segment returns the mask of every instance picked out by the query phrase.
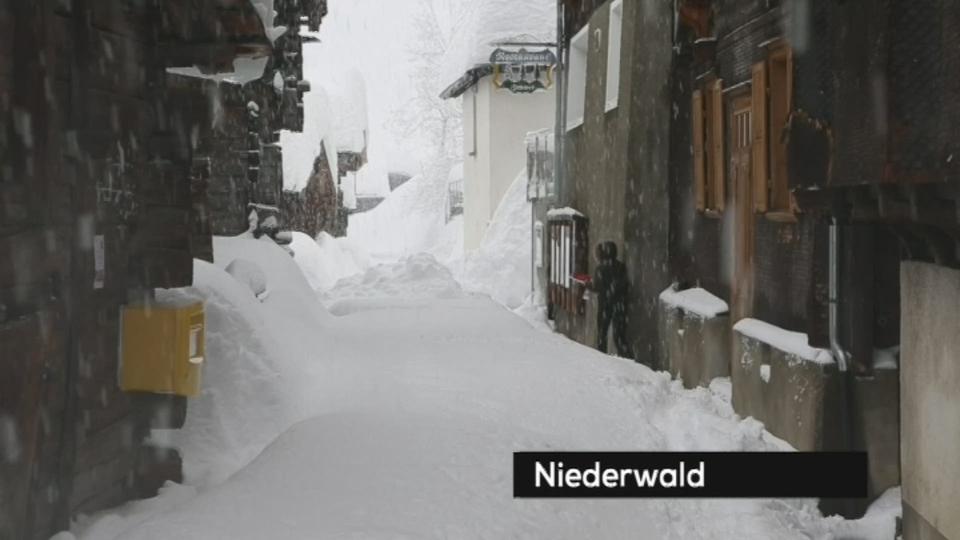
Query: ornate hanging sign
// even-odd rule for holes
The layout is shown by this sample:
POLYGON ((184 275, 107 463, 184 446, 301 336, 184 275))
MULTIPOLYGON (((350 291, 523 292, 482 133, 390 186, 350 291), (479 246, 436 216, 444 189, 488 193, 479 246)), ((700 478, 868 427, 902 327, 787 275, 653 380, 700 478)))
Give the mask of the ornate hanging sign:
POLYGON ((499 48, 492 52, 490 60, 494 70, 493 83, 498 88, 503 88, 515 93, 530 93, 551 88, 554 82, 554 70, 557 62, 555 54, 549 49, 538 51, 528 51, 522 48, 516 51, 511 51, 499 48))

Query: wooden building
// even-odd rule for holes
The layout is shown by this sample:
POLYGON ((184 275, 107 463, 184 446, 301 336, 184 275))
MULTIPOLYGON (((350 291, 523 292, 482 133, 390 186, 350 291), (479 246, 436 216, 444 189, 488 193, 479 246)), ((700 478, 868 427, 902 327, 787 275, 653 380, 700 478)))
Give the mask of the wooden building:
POLYGON ((335 151, 328 152, 326 148, 328 141, 321 141, 319 153, 315 159, 311 173, 306 186, 299 190, 283 190, 282 210, 285 216, 285 223, 290 229, 302 232, 314 238, 322 232, 338 237, 345 236, 347 230, 348 210, 343 203, 343 193, 340 188, 339 179, 334 178, 335 171, 341 170, 336 163, 331 163, 330 154, 335 151))
MULTIPOLYGON (((151 303, 155 289, 191 286, 193 258, 211 258, 211 213, 206 192, 223 170, 249 170, 248 145, 238 154, 231 145, 217 153, 215 128, 217 84, 175 76, 168 70, 191 68, 204 75, 230 71, 235 64, 266 58, 263 79, 280 72, 285 86, 275 110, 297 116, 292 94, 298 58, 285 53, 296 46, 297 32, 275 41, 250 0, 135 2, 30 2, 2 0, 0 8, 0 280, 0 538, 43 538, 68 527, 70 518, 154 493, 163 480, 181 477, 177 453, 147 447, 144 441, 152 427, 179 427, 187 405, 183 398, 121 392, 117 381, 122 306, 151 303)), ((275 9, 295 30, 301 21, 317 26, 326 6, 321 2, 276 1, 275 9)), ((259 126, 262 132, 296 124, 272 121, 259 126)))
MULTIPOLYGON (((956 371, 958 314, 945 306, 960 294, 957 144, 950 127, 958 124, 959 10, 950 3, 883 0, 855 3, 820 0, 682 0, 660 4, 627 0, 560 0, 564 49, 563 138, 557 144, 562 163, 553 210, 542 258, 564 279, 550 285, 553 315, 561 332, 591 345, 596 341, 595 302, 569 275, 593 271, 592 246, 608 239, 620 244, 631 278, 629 334, 635 359, 683 378, 686 385, 706 384, 713 376, 731 376, 735 410, 763 421, 768 430, 802 450, 866 449, 870 456, 870 497, 903 482, 906 538, 948 538, 960 534, 956 516, 948 510, 960 480, 958 467, 937 468, 957 447, 960 412, 956 371), (707 298, 720 308, 707 313, 683 297, 707 298), (561 234, 568 215, 579 215, 578 234, 561 234)), ((854 515, 863 511, 863 504, 825 503, 824 509, 854 515)))

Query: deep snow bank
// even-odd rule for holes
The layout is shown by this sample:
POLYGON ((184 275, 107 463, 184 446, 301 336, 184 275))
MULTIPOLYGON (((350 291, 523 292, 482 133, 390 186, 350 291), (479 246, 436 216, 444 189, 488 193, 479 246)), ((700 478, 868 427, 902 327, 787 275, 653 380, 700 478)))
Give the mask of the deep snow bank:
POLYGON ((520 307, 531 291, 531 205, 526 199, 526 173, 518 175, 505 194, 492 219, 479 248, 473 252, 466 254, 461 273, 458 277, 466 290, 487 294, 500 303, 512 309, 520 307))
POLYGON ((291 247, 294 253, 294 261, 302 271, 312 289, 319 291, 330 289, 340 279, 357 274, 367 269, 370 265, 369 256, 348 238, 335 238, 324 232, 319 235, 315 241, 307 235, 299 232, 294 232, 291 247))
POLYGON ((462 220, 447 222, 445 200, 447 195, 446 178, 435 174, 422 174, 413 178, 392 192, 382 203, 372 210, 350 216, 347 238, 368 252, 373 260, 380 262, 394 262, 404 257, 423 252, 430 253, 443 261, 459 258, 462 251, 462 220))
POLYGON ((347 315, 372 309, 385 309, 428 300, 460 298, 464 294, 449 269, 426 252, 403 258, 399 263, 377 265, 360 274, 340 280, 335 287, 325 293, 324 298, 332 315, 347 315))
POLYGON ((190 401, 186 423, 183 430, 159 433, 182 451, 186 481, 190 484, 200 486, 217 484, 247 464, 286 427, 303 418, 310 406, 309 380, 317 376, 313 359, 319 345, 312 338, 331 316, 315 301, 314 294, 303 275, 288 254, 271 241, 246 238, 215 238, 215 265, 195 260, 194 288, 186 293, 204 298, 207 318, 207 353, 200 396, 190 401), (261 272, 266 290, 258 300, 241 272, 239 279, 223 270, 238 261, 261 272))

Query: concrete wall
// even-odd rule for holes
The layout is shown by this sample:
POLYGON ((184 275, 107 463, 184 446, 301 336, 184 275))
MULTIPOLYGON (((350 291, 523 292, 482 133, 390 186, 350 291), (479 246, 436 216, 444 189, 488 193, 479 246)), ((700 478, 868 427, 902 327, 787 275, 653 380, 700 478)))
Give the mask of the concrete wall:
POLYGON ((899 440, 897 370, 878 370, 868 377, 854 377, 839 372, 835 364, 825 365, 803 360, 734 331, 731 373, 733 407, 740 416, 751 416, 764 423, 767 430, 802 451, 859 450, 868 452, 868 500, 823 501, 821 507, 827 513, 839 512, 849 517, 862 515, 868 503, 892 487, 900 485, 899 440))
POLYGON ((836 450, 842 448, 840 443, 842 384, 835 365, 825 365, 803 360, 734 331, 731 373, 733 407, 743 417, 751 416, 764 423, 767 430, 774 435, 785 440, 799 451, 836 450), (762 373, 768 369, 770 374, 765 381, 762 373))
POLYGON ((852 447, 857 450, 865 450, 868 454, 868 465, 869 493, 871 500, 881 495, 888 489, 901 484, 900 465, 899 370, 894 369, 874 370, 872 376, 855 378, 849 388, 850 396, 852 447))
MULTIPOLYGON (((626 151, 629 156, 625 190, 624 259, 633 274, 633 285, 631 291, 629 329, 636 358, 639 362, 652 363, 657 357, 657 312, 659 295, 672 281, 668 268, 669 202, 669 169, 671 121, 675 104, 670 93, 673 64, 673 5, 669 2, 624 2, 624 25, 625 50, 630 47, 632 54, 623 56, 630 66, 629 85, 630 131, 626 151)), ((621 108, 624 102, 624 94, 621 88, 621 108)))
POLYGON ((676 307, 668 305, 661 301, 659 311, 659 361, 657 369, 668 370, 672 376, 681 380, 686 388, 694 388, 698 386, 708 386, 715 377, 730 377, 730 321, 728 316, 705 318, 676 307))
POLYGON ((901 422, 901 462, 903 474, 903 498, 905 505, 904 527, 907 540, 937 538, 931 528, 946 538, 960 538, 960 439, 960 314, 960 271, 925 263, 906 262, 901 265, 901 422))
MULTIPOLYGON (((672 52, 672 4, 624 2, 618 107, 606 111, 609 11, 610 1, 599 6, 589 20, 591 37, 588 43, 585 111, 583 124, 567 132, 564 150, 564 182, 561 203, 576 208, 589 218, 589 242, 614 241, 619 245, 631 284, 629 303, 628 331, 635 359, 652 365, 657 362, 658 337, 657 318, 658 294, 669 285, 666 262, 669 206, 667 201, 669 138, 671 106, 669 87, 672 52)), ((557 319, 559 329, 572 338, 591 345, 596 341, 596 301, 589 300, 584 315, 560 313, 557 319)), ((591 273, 597 261, 590 260, 591 273)))
POLYGON ((525 135, 529 132, 552 127, 554 123, 556 97, 553 89, 531 94, 515 94, 493 86, 492 77, 486 76, 463 95, 464 127, 464 248, 470 250, 479 247, 487 226, 502 198, 518 173, 526 169, 525 135))

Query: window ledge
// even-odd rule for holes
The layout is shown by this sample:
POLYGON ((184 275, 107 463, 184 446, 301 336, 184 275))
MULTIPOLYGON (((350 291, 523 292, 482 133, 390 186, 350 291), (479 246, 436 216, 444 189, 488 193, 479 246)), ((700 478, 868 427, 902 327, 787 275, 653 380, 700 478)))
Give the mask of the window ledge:
POLYGON ((609 112, 617 108, 618 108, 619 101, 618 98, 613 98, 608 100, 607 101, 605 107, 605 112, 609 112))
POLYGON ((769 211, 764 214, 767 220, 782 223, 796 223, 798 220, 796 214, 787 210, 781 210, 779 211, 769 211))

